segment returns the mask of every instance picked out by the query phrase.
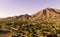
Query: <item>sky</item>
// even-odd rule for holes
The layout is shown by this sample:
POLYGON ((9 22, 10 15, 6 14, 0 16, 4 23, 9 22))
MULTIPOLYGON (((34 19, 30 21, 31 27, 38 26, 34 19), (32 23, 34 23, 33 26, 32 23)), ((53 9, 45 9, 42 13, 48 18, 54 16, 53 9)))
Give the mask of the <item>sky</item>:
POLYGON ((2 18, 12 16, 17 16, 15 15, 19 16, 18 15, 26 14, 30 14, 30 15, 34 14, 43 9, 48 8, 53 8, 60 9, 60 0, 0 0, 0 18, 2 18))

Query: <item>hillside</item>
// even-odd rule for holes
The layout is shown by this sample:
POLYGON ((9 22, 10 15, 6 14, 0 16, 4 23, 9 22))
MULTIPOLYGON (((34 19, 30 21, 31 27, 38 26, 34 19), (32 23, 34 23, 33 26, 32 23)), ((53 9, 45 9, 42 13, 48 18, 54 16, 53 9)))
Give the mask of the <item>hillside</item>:
POLYGON ((35 14, 32 15, 32 17, 36 17, 45 18, 51 18, 60 17, 60 10, 51 8, 48 8, 44 9, 40 11, 35 14))
POLYGON ((16 16, 4 18, 7 19, 23 19, 26 18, 24 19, 34 18, 38 17, 39 18, 53 18, 60 17, 60 10, 59 9, 47 8, 42 10, 41 10, 38 12, 32 15, 28 15, 28 14, 16 16))
POLYGON ((0 20, 0 29, 1 29, 0 32, 1 32, 1 30, 4 32, 4 33, 1 34, 1 33, 0 33, 0 37, 1 37, 1 35, 3 35, 2 37, 7 36, 8 35, 8 37, 9 37, 9 33, 12 34, 10 35, 11 37, 60 37, 60 10, 59 9, 48 8, 44 9, 36 13, 36 14, 33 14, 33 15, 24 14, 26 15, 12 16, 12 17, 7 17, 7 18, 4 18, 0 20), (4 34, 6 30, 5 29, 7 29, 9 31, 10 31, 9 33, 7 32, 5 36, 4 34), (10 32, 13 32, 13 34, 11 33, 10 32), (7 34, 8 33, 8 34, 7 34), (12 36, 11 35, 12 35, 12 36))

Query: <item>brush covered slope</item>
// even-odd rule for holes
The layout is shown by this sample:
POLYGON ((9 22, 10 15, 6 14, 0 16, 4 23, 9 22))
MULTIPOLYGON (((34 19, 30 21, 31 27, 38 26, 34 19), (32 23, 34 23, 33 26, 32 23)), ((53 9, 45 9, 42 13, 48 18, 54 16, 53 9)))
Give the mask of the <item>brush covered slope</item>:
MULTIPOLYGON (((60 37, 60 10, 57 9, 53 9, 53 8, 46 8, 46 9, 44 9, 36 13, 36 14, 33 14, 33 15, 28 15, 28 14, 25 14, 25 15, 20 15, 20 16, 7 17, 7 18, 4 18, 0 20, 0 29, 1 29, 0 32, 1 32, 1 30, 3 30, 3 32, 5 31, 8 30, 8 31, 11 31, 4 34, 4 32, 2 37, 4 37, 5 34, 7 34, 6 37, 8 34, 7 33, 11 33, 11 35, 9 34, 11 36, 8 36, 8 37, 60 37), (11 32, 12 32, 12 33, 11 32)), ((0 33, 1 36, 1 33, 0 33)))

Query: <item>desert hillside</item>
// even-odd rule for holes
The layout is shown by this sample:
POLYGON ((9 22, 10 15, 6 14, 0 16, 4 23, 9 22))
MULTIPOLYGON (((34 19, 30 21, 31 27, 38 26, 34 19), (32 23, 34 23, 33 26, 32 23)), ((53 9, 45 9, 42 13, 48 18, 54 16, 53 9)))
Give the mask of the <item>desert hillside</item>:
POLYGON ((36 17, 45 18, 51 18, 60 17, 60 10, 59 9, 47 8, 45 9, 44 9, 40 11, 35 14, 32 15, 32 17, 36 17))
POLYGON ((58 9, 51 8, 48 8, 44 9, 40 11, 39 11, 36 13, 32 15, 25 14, 25 15, 14 16, 0 19, 0 37, 5 37, 3 36, 12 37, 60 37, 60 10, 58 9))

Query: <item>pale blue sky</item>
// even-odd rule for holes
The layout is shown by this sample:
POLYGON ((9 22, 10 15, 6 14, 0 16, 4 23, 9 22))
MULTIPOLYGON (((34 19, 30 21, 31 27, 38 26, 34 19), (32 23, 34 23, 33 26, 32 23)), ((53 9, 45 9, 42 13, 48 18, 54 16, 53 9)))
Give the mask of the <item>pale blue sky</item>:
POLYGON ((0 17, 6 17, 19 15, 24 14, 33 14, 45 8, 53 8, 60 9, 60 0, 0 0, 0 17))

